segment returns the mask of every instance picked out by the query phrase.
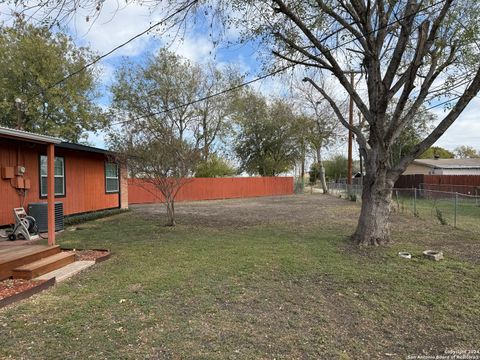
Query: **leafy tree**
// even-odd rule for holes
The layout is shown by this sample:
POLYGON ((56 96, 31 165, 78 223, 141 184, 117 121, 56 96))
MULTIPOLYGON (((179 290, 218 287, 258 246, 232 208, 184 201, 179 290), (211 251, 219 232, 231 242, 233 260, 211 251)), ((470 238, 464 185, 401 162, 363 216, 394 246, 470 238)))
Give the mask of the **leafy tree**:
POLYGON ((195 175, 197 177, 211 178, 218 177, 226 177, 235 175, 236 171, 233 167, 228 164, 226 160, 222 158, 215 154, 211 154, 207 160, 203 160, 198 164, 196 168, 195 175))
POLYGON ((161 49, 157 54, 148 58, 145 64, 134 64, 126 61, 117 72, 117 80, 111 90, 114 96, 114 117, 122 116, 122 112, 126 109, 134 109, 146 126, 160 114, 166 121, 163 125, 169 127, 182 139, 191 138, 194 143, 194 147, 201 151, 203 161, 207 161, 210 155, 214 153, 219 142, 230 134, 231 130, 232 101, 231 94, 211 97, 225 87, 235 86, 241 80, 241 76, 236 72, 228 68, 219 69, 212 63, 201 66, 190 61, 165 49, 161 49), (197 102, 201 98, 206 101, 197 102))
POLYGON ((155 56, 148 58, 145 64, 134 64, 130 62, 125 62, 116 73, 116 80, 111 89, 113 96, 112 110, 115 117, 123 117, 127 115, 133 120, 139 118, 137 122, 154 132, 158 130, 158 126, 169 128, 180 140, 184 139, 188 131, 192 129, 197 118, 196 110, 192 103, 197 97, 201 82, 200 68, 183 58, 162 48, 155 56))
POLYGON ((334 114, 331 110, 329 106, 322 98, 319 94, 313 92, 305 86, 299 85, 297 88, 297 100, 306 119, 304 126, 305 139, 309 146, 313 151, 317 164, 310 169, 318 170, 318 176, 314 177, 310 176, 310 181, 313 179, 320 180, 322 187, 324 193, 328 193, 328 189, 325 176, 325 170, 322 158, 322 151, 337 140, 340 134, 339 129, 339 124, 334 114))
MULTIPOLYGON (((212 97, 212 95, 218 93, 227 88, 233 87, 241 83, 242 77, 233 69, 229 67, 220 69, 213 63, 209 63, 198 70, 199 82, 197 97, 207 99, 193 105, 195 109, 196 120, 194 124, 194 135, 197 147, 201 149, 203 163, 208 164, 210 156, 215 149, 215 145, 230 135, 232 130, 231 123, 231 117, 233 112, 232 101, 232 97, 235 97, 235 93, 227 93, 212 97)), ((215 162, 219 159, 214 157, 211 161, 215 162)))
POLYGON ((421 159, 432 159, 436 158, 447 159, 451 159, 455 157, 455 154, 446 149, 440 147, 432 146, 419 157, 421 159))
POLYGON ((85 131, 95 131, 107 125, 100 107, 94 102, 98 95, 96 88, 97 71, 93 67, 79 73, 69 80, 52 87, 51 85, 64 78, 64 76, 77 70, 92 59, 93 54, 87 48, 77 48, 69 37, 60 32, 53 33, 46 27, 35 27, 18 20, 13 27, 0 27, 0 124, 6 126, 60 137, 73 142, 79 142, 85 135, 85 131))
MULTIPOLYGON (((320 168, 317 162, 315 162, 311 164, 309 171, 309 182, 310 184, 314 184, 319 180, 321 176, 320 172, 320 168)), ((324 168, 323 171, 324 173, 324 168)))
POLYGON ((325 161, 325 172, 327 179, 337 182, 341 179, 345 179, 347 176, 348 159, 342 155, 336 155, 329 159, 325 161))
POLYGON ((174 226, 176 222, 174 203, 179 190, 192 179, 200 159, 200 152, 196 145, 192 136, 198 115, 192 101, 196 99, 201 83, 201 71, 199 67, 176 55, 161 49, 157 55, 149 59, 143 64, 124 63, 117 73, 116 80, 111 89, 113 96, 111 108, 113 116, 122 120, 120 129, 111 129, 109 139, 112 149, 116 150, 128 165, 132 173, 159 189, 166 207, 169 225, 174 226), (187 106, 180 106, 186 103, 192 103, 187 106))
POLYGON ((454 150, 454 152, 456 157, 459 158, 480 158, 480 151, 479 151, 474 148, 470 146, 463 145, 458 147, 454 150))
POLYGON ((241 170, 245 171, 250 174, 258 174, 262 176, 276 176, 292 169, 298 157, 298 151, 294 121, 294 116, 291 106, 279 100, 275 100, 272 104, 268 104, 265 98, 248 90, 237 102, 234 118, 236 122, 236 132, 234 142, 235 153, 241 162, 241 170))

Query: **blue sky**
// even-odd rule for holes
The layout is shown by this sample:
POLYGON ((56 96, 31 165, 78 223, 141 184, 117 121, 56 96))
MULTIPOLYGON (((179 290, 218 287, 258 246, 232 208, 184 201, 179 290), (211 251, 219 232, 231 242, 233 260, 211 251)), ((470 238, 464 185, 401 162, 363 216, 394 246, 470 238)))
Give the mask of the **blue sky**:
MULTIPOLYGON (((168 45, 170 50, 194 62, 203 63, 214 60, 220 66, 224 64, 234 65, 242 73, 247 74, 247 78, 256 76, 260 71, 257 48, 252 44, 238 45, 228 47, 222 44, 215 47, 207 31, 205 31, 206 25, 199 21, 195 26, 187 29, 181 38, 173 37, 172 33, 161 35, 158 31, 154 31, 139 38, 125 46, 103 60, 99 64, 102 74, 100 80, 100 88, 104 95, 98 102, 103 106, 107 106, 110 100, 108 89, 114 79, 115 70, 120 66, 125 58, 134 62, 141 62, 160 48, 168 45)), ((165 13, 151 13, 147 7, 131 4, 121 9, 117 9, 115 0, 107 0, 104 4, 100 16, 94 21, 85 22, 85 14, 77 14, 68 27, 68 31, 78 46, 86 45, 99 54, 103 54, 141 32, 164 17, 165 13)), ((89 142, 96 146, 105 147, 104 134, 100 133, 89 135, 89 142)), ((257 86, 267 92, 272 91, 272 86, 268 82, 257 86)), ((226 34, 227 38, 238 37, 238 33, 231 32, 226 34)))

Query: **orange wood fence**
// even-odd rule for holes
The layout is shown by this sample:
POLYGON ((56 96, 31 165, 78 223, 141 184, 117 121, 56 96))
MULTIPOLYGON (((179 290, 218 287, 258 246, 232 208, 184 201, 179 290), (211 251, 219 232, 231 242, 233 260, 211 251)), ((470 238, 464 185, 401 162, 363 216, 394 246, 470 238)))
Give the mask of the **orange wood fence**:
MULTIPOLYGON (((256 197, 282 195, 291 195, 294 191, 294 182, 292 177, 250 177, 242 178, 194 178, 181 188, 177 196, 176 201, 191 201, 256 197)), ((162 197, 159 191, 151 184, 147 183, 141 179, 129 179, 128 198, 130 204, 139 204, 160 202, 162 197)))

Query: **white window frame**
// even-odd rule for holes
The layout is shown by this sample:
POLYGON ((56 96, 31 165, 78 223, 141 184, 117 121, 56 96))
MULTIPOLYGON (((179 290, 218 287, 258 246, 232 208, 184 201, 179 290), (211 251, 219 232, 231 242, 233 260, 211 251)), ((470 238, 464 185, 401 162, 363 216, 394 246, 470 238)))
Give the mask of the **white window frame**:
POLYGON ((119 165, 113 162, 106 162, 105 165, 105 192, 108 193, 119 193, 120 189, 119 172, 119 165), (116 175, 115 177, 111 176, 107 176, 107 166, 109 165, 114 165, 116 169, 116 175), (115 179, 117 183, 117 189, 115 190, 109 190, 108 187, 108 181, 106 181, 110 179, 115 179))
MULTIPOLYGON (((40 155, 40 197, 47 197, 48 195, 48 189, 46 194, 41 191, 43 187, 42 184, 43 181, 48 181, 48 159, 46 155, 40 155), (47 175, 42 175, 42 159, 45 158, 45 162, 47 167, 46 171, 47 175)), ((58 158, 62 160, 62 175, 58 175, 54 174, 54 178, 62 178, 63 187, 63 192, 60 193, 55 191, 55 196, 58 197, 65 196, 66 189, 65 178, 65 158, 62 156, 55 156, 55 162, 58 158)), ((48 184, 47 182, 47 186, 48 188, 48 184)))

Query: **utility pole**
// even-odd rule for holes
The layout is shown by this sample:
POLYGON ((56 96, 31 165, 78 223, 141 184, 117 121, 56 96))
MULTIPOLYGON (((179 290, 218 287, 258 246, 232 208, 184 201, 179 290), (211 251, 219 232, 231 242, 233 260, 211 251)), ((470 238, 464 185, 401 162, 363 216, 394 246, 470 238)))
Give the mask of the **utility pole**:
MULTIPOLYGON (((359 154, 360 166, 361 182, 362 187, 363 185, 363 160, 361 150, 359 145, 359 154)), ((358 114, 359 120, 359 127, 361 131, 363 125, 362 116, 361 112, 359 110, 358 114)))

